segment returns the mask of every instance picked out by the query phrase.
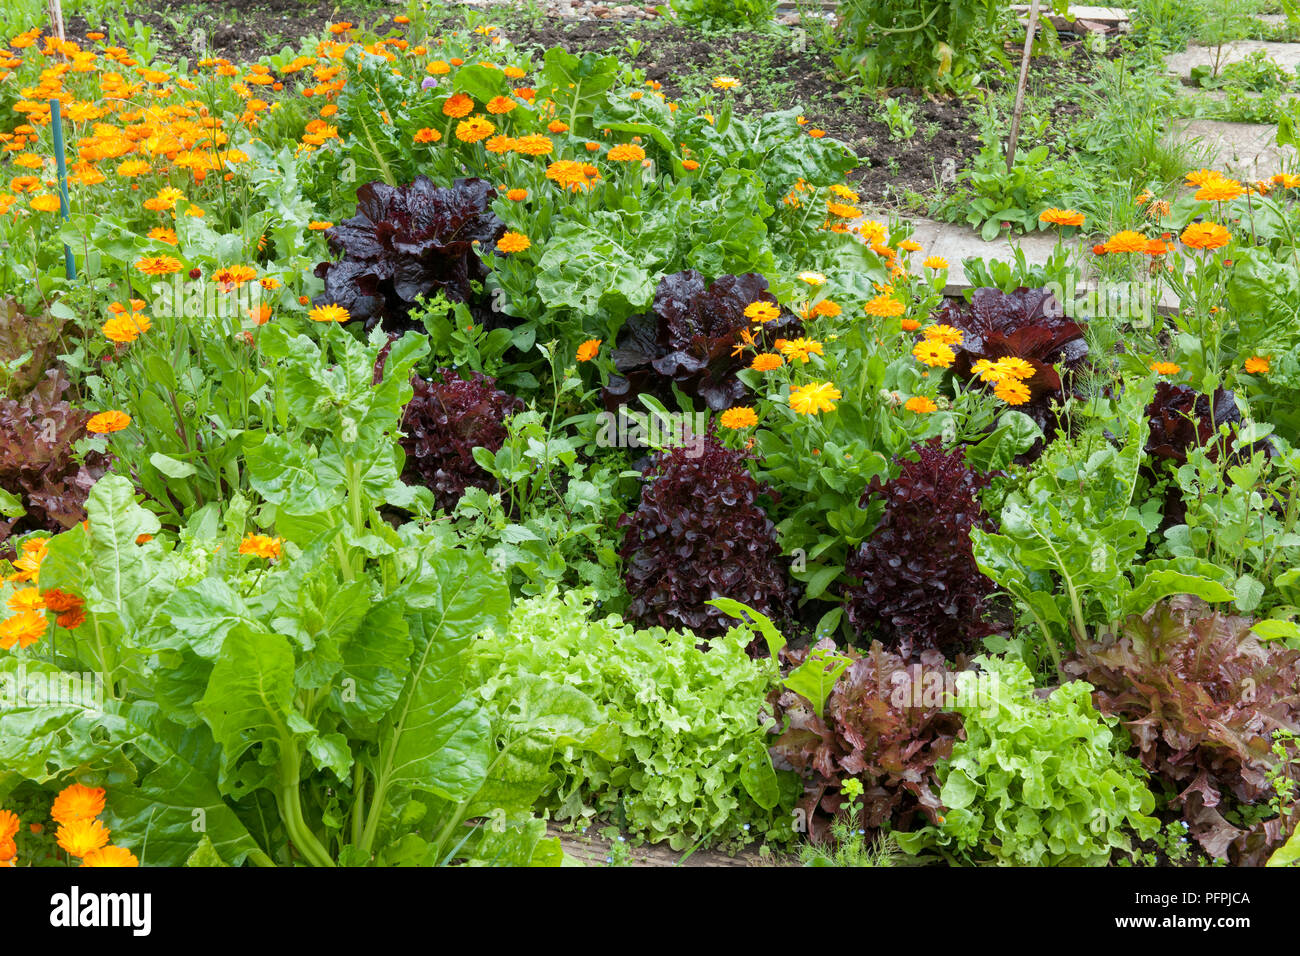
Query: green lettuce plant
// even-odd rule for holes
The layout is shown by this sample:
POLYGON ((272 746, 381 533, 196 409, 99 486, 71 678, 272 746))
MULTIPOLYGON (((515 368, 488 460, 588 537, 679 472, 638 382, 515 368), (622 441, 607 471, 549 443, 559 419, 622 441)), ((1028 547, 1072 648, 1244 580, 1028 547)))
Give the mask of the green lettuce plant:
POLYGON ((1117 719, 1100 717, 1091 702, 1092 686, 1082 682, 1065 683, 1046 698, 1036 694, 1031 672, 1014 659, 977 658, 981 673, 959 673, 956 709, 962 713, 966 735, 938 767, 944 811, 939 824, 895 837, 910 854, 933 849, 951 862, 1027 866, 1104 866, 1116 851, 1132 852, 1131 834, 1148 840, 1159 830, 1160 822, 1150 815, 1156 804, 1139 762, 1124 754, 1129 742, 1117 719))
MULTIPOLYGON (((791 813, 797 784, 773 770, 764 723, 766 694, 776 678, 774 663, 751 658, 745 651, 757 635, 743 625, 702 645, 691 632, 633 628, 614 616, 594 617, 589 595, 574 590, 562 595, 552 592, 516 602, 505 627, 473 644, 471 670, 481 701, 495 715, 509 713, 522 693, 538 679, 564 685, 596 702, 599 712, 590 747, 556 750, 552 767, 556 779, 545 800, 556 819, 579 822, 607 816, 649 842, 665 840, 676 850, 704 841, 727 844, 787 840, 792 836, 791 813)), ((761 614, 752 616, 774 636, 775 632, 761 614)))

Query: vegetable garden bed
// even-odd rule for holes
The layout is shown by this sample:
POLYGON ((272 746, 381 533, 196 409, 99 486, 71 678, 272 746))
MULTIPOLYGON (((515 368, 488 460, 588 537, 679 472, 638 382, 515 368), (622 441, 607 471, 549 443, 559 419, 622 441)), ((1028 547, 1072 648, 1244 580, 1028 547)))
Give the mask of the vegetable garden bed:
POLYGON ((725 866, 1283 866, 1295 864, 1300 721, 1299 176, 1290 106, 1271 121, 1273 170, 1247 182, 1210 167, 1164 114, 1177 101, 1163 58, 1195 31, 1165 4, 1135 7, 1132 32, 1047 33, 1020 76, 1009 5, 936 3, 904 40, 892 26, 907 4, 841 5, 840 19, 774 23, 772 5, 684 2, 629 23, 564 20, 529 6, 363 5, 355 14, 270 0, 237 19, 216 0, 180 12, 68 7, 63 38, 36 10, 6 29, 0 76, 0 861, 6 867, 725 866), (939 239, 923 248, 910 217, 927 212, 988 241, 989 254, 956 261, 939 239))

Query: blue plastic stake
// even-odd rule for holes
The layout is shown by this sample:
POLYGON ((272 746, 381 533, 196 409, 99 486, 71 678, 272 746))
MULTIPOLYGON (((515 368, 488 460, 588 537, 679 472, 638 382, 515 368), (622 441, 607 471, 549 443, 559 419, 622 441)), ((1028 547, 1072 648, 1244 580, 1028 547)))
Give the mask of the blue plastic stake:
MULTIPOLYGON (((61 117, 61 106, 58 99, 50 99, 50 104, 53 141, 56 160, 58 181, 60 190, 60 210, 63 221, 68 221, 70 211, 70 203, 61 117)), ((76 278, 75 262, 70 248, 65 242, 64 247, 66 276, 70 281, 76 278)))

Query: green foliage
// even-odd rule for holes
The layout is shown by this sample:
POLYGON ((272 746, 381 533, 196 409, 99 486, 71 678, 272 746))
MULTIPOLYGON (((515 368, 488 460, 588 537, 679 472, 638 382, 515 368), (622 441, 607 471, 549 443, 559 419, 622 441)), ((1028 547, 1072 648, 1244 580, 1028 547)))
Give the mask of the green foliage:
POLYGON ((1131 853, 1131 831, 1147 840, 1159 830, 1159 822, 1149 815, 1156 805, 1138 761, 1124 754, 1128 739, 1115 718, 1103 719, 1092 706, 1089 684, 1069 682, 1044 699, 1036 694, 1031 673, 1018 661, 979 657, 982 673, 964 672, 958 676, 957 708, 962 714, 967 738, 955 744, 951 757, 939 764, 940 798, 946 809, 939 825, 896 837, 901 846, 912 854, 931 849, 956 862, 1027 866, 1098 866, 1107 864, 1116 850, 1131 853))
POLYGON ((0 715, 4 744, 0 793, 24 779, 43 784, 71 777, 108 786, 107 820, 118 843, 135 849, 146 863, 180 865, 202 848, 227 863, 428 865, 468 859, 520 863, 555 861, 529 813, 546 782, 555 748, 578 749, 593 731, 594 706, 560 686, 538 681, 505 712, 491 715, 478 701, 465 669, 465 653, 476 633, 503 627, 510 595, 485 557, 436 546, 414 534, 403 539, 377 521, 360 541, 344 532, 341 518, 285 526, 281 557, 272 563, 239 553, 250 503, 237 497, 224 517, 207 510, 191 530, 207 552, 220 548, 198 576, 185 552, 164 538, 136 543, 160 531, 156 516, 136 503, 128 480, 113 475, 98 482, 87 505, 91 531, 78 527, 51 540, 41 584, 84 599, 87 623, 57 638, 57 662, 6 655, 0 668, 48 674, 88 672, 101 682, 107 698, 101 710, 63 699, 25 701, 0 715))
POLYGON ((980 83, 985 65, 992 59, 1011 69, 1001 46, 1012 25, 1008 7, 996 0, 853 0, 840 5, 840 32, 849 50, 835 61, 842 71, 857 70, 872 87, 913 86, 964 92, 980 83))
POLYGON ((629 832, 652 841, 667 840, 678 851, 702 840, 740 845, 761 837, 775 842, 791 837, 790 810, 798 786, 773 770, 762 721, 767 693, 775 681, 774 665, 745 654, 754 636, 749 627, 737 627, 702 648, 693 634, 658 629, 636 630, 613 616, 592 620, 590 597, 575 591, 560 597, 553 593, 516 602, 507 628, 474 644, 472 669, 490 713, 507 713, 530 682, 540 679, 566 685, 597 703, 600 746, 556 752, 553 768, 556 778, 547 800, 557 820, 582 820, 608 814, 629 832))
POLYGON ((1140 472, 1148 427, 1144 411, 1147 394, 1130 384, 1129 391, 1113 404, 1104 399, 1094 399, 1095 413, 1110 421, 1127 422, 1127 432, 1119 448, 1093 434, 1082 447, 1063 438, 1042 457, 1029 481, 1006 496, 1001 510, 998 533, 972 531, 975 556, 981 571, 1013 595, 1020 613, 1037 630, 1035 637, 1060 670, 1060 649, 1089 636, 1094 626, 1106 627, 1132 613, 1141 613, 1161 598, 1175 593, 1193 593, 1211 601, 1231 600, 1233 594, 1217 582, 1215 569, 1192 563, 1140 562, 1150 535, 1160 524, 1159 500, 1144 497, 1140 472))
POLYGON ((670 0, 669 4, 679 20, 687 24, 714 28, 723 27, 745 27, 757 29, 769 28, 776 6, 775 0, 670 0))
POLYGON ((1019 150, 1009 172, 1006 167, 1006 158, 1001 138, 987 136, 971 167, 962 173, 956 186, 939 207, 939 215, 953 220, 961 218, 980 231, 985 241, 995 238, 1006 228, 1028 232, 1047 228, 1038 218, 1041 211, 1051 205, 1065 183, 1064 172, 1060 163, 1049 158, 1049 146, 1043 142, 1024 153, 1019 150))

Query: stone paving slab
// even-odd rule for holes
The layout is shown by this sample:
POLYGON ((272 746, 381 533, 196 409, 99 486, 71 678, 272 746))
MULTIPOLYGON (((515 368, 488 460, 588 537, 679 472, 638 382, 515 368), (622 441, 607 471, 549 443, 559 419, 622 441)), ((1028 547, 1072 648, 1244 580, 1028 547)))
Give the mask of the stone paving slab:
MULTIPOLYGON (((1300 43, 1286 43, 1262 41, 1238 41, 1224 46, 1220 59, 1220 68, 1229 63, 1243 60, 1256 51, 1262 51, 1285 69, 1293 71, 1300 65, 1300 43)), ((1165 58, 1166 70, 1169 74, 1185 78, 1190 77, 1193 68, 1200 66, 1213 67, 1215 62, 1215 48, 1193 45, 1182 52, 1171 54, 1165 58)))
MULTIPOLYGON (((955 296, 974 286, 962 267, 962 259, 973 257, 1014 263, 1016 249, 1020 249, 1029 265, 1043 265, 1049 260, 1056 245, 1055 232, 1031 233, 1011 238, 1002 237, 986 242, 971 228, 963 224, 939 222, 922 217, 908 217, 914 228, 912 238, 922 245, 922 255, 940 255, 949 261, 949 267, 944 295, 955 296)), ((1095 278, 1089 267, 1090 245, 1081 239, 1066 239, 1066 245, 1085 250, 1080 265, 1080 293, 1088 281, 1095 278)), ((1178 301, 1169 288, 1164 288, 1156 308, 1157 313, 1168 315, 1177 311, 1178 301)), ((882 220, 886 217, 869 212, 868 216, 882 220)))
MULTIPOLYGON (((970 257, 1014 261, 1016 246, 1023 250, 1027 262, 1033 265, 1046 264, 1056 246, 1056 234, 1047 232, 1032 233, 1019 236, 1012 240, 1003 237, 987 242, 971 228, 963 224, 934 221, 923 217, 907 217, 913 228, 913 239, 920 243, 926 255, 933 254, 943 256, 949 263, 947 294, 956 294, 972 286, 961 265, 962 259, 970 257)), ((871 218, 881 218, 873 214, 871 218)))
POLYGON ((1265 179, 1297 162, 1297 153, 1293 147, 1279 147, 1276 143, 1276 126, 1272 124, 1257 124, 1193 118, 1173 120, 1170 125, 1170 135, 1181 140, 1198 140, 1210 151, 1205 165, 1225 171, 1237 178, 1248 180, 1265 179))

